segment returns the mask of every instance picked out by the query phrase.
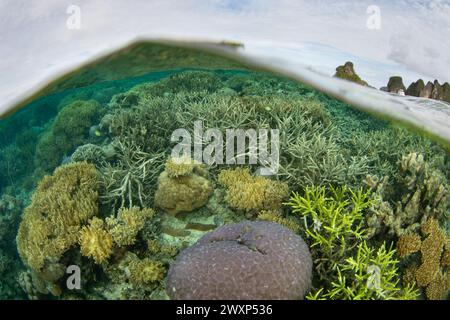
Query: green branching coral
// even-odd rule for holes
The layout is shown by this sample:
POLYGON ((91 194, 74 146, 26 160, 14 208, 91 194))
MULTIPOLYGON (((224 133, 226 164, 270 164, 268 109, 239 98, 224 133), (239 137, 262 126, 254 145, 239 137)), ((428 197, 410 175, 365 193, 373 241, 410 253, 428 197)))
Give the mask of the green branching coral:
POLYGON ((388 300, 409 300, 416 299, 419 295, 418 290, 409 285, 404 288, 399 287, 398 269, 397 265, 398 261, 394 258, 395 250, 386 247, 385 242, 377 249, 368 246, 367 242, 364 241, 358 244, 355 255, 348 258, 336 265, 337 278, 331 282, 331 286, 327 289, 322 288, 308 295, 307 299, 313 300, 322 299, 351 300, 375 300, 379 299, 388 300))
MULTIPOLYGON (((307 238, 310 238, 312 248, 317 247, 316 250, 320 252, 321 258, 326 258, 326 261, 333 261, 338 262, 344 257, 347 251, 352 250, 357 242, 362 240, 365 235, 363 216, 364 211, 371 206, 372 201, 368 192, 365 192, 361 189, 355 192, 345 187, 339 187, 335 188, 331 186, 329 194, 324 187, 307 187, 303 196, 295 192, 287 204, 292 208, 292 212, 304 220, 304 228, 307 238)), ((323 269, 320 262, 316 266, 319 270, 323 269)))
POLYGON ((364 222, 364 215, 371 206, 373 201, 369 192, 361 189, 354 191, 344 186, 336 188, 330 186, 329 191, 324 187, 316 187, 306 188, 303 196, 295 192, 287 204, 292 208, 292 212, 304 220, 304 232, 312 250, 315 271, 317 276, 315 287, 321 289, 311 292, 308 299, 411 299, 417 297, 417 292, 411 287, 400 288, 397 265, 398 261, 393 258, 395 251, 383 244, 376 250, 365 241, 366 233, 364 222))

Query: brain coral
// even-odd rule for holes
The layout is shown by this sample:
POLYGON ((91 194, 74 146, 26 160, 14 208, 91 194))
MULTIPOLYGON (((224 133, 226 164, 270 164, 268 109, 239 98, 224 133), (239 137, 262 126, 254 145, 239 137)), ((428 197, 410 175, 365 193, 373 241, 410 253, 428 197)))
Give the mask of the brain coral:
POLYGON ((181 252, 169 270, 166 293, 173 299, 214 299, 218 300, 233 299, 302 299, 310 287, 312 274, 312 259, 308 248, 303 239, 288 229, 276 223, 263 221, 253 222, 247 221, 242 223, 225 225, 203 236, 196 244, 181 252))

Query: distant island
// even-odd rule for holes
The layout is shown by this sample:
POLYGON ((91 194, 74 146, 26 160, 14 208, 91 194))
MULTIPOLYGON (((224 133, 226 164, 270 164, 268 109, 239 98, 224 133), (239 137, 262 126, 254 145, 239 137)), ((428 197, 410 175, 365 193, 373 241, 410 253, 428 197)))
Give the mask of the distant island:
MULTIPOLYGON (((401 76, 392 76, 389 80, 387 86, 380 88, 380 90, 392 93, 411 96, 427 98, 449 102, 450 104, 450 84, 447 82, 440 84, 438 80, 430 81, 426 83, 421 79, 418 80, 412 83, 406 89, 401 76)), ((361 79, 359 75, 355 71, 353 63, 349 61, 342 65, 337 67, 334 77, 343 79, 357 83, 364 86, 370 86, 367 82, 361 79)))

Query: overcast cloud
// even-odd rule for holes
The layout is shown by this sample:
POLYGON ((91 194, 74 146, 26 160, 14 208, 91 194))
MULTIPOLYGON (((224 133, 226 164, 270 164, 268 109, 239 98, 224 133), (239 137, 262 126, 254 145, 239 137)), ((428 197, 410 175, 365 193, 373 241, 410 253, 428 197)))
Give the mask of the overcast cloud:
POLYGON ((138 36, 161 37, 187 37, 249 41, 261 41, 280 48, 296 56, 304 63, 324 73, 332 75, 336 66, 348 60, 354 61, 359 74, 372 85, 379 87, 386 84, 390 75, 402 75, 406 85, 420 77, 429 80, 437 78, 441 81, 450 81, 450 0, 381 0, 377 1, 353 0, 272 0, 132 0, 0 0, 0 100, 7 101, 27 90, 56 71, 72 66, 108 48, 115 47, 138 36), (70 4, 81 7, 81 30, 70 30, 65 26, 69 15, 65 12, 70 4), (370 5, 377 5, 381 11, 381 30, 371 30, 365 25, 369 15, 365 12, 370 5))

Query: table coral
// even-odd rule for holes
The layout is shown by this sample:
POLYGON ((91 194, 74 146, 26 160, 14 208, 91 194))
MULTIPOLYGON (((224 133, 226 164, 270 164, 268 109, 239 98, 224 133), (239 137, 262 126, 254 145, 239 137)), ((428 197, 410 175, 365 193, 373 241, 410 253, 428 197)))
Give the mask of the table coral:
POLYGON ((181 212, 190 212, 203 206, 206 204, 213 191, 212 185, 208 178, 207 172, 201 164, 192 164, 189 159, 177 164, 173 159, 169 159, 166 165, 166 169, 161 173, 158 179, 158 188, 155 194, 155 205, 170 214, 175 215, 181 212))
POLYGON ((281 208, 283 199, 287 197, 289 192, 287 184, 282 182, 276 181, 260 176, 253 177, 247 168, 237 168, 232 170, 224 170, 219 173, 218 180, 219 184, 226 188, 227 192, 226 196, 226 200, 232 208, 247 212, 265 210, 277 210, 281 208))
POLYGON ((80 232, 79 241, 81 254, 84 256, 93 258, 96 264, 101 264, 108 259, 112 252, 113 244, 113 238, 111 234, 105 230, 104 221, 95 217, 90 220, 89 226, 84 226, 80 232))
POLYGON ((25 264, 35 271, 39 273, 48 261, 58 261, 67 250, 77 243, 79 231, 86 222, 98 213, 98 179, 96 170, 93 165, 85 163, 75 163, 58 167, 52 176, 46 176, 40 181, 34 194, 30 205, 26 208, 21 221, 17 237, 17 244, 20 255, 25 264))

